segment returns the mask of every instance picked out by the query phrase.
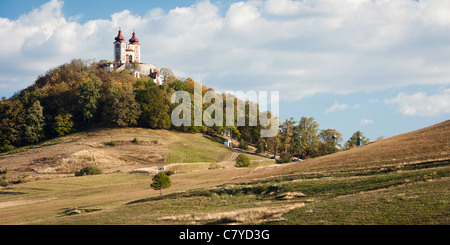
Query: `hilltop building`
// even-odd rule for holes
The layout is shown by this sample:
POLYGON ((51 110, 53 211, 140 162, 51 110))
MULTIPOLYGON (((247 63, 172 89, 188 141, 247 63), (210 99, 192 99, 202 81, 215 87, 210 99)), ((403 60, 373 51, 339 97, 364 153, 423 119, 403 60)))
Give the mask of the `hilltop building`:
MULTIPOLYGON (((131 39, 128 40, 130 44, 127 44, 120 28, 119 29, 118 34, 115 38, 114 47, 114 62, 119 64, 115 71, 118 72, 122 71, 125 69, 130 70, 135 77, 139 78, 141 73, 149 76, 159 85, 161 85, 163 78, 156 66, 152 64, 146 63, 141 63, 141 46, 134 30, 131 39), (138 63, 139 65, 137 69, 133 69, 132 63, 138 63)), ((114 72, 114 64, 110 63, 107 67, 107 72, 114 72)))
POLYGON ((133 30, 133 34, 131 39, 129 39, 129 44, 126 44, 125 39, 122 35, 122 32, 120 28, 118 34, 119 35, 115 38, 114 47, 114 52, 115 62, 126 63, 131 63, 136 62, 140 63, 140 47, 139 40, 136 36, 135 30, 134 32, 133 30))

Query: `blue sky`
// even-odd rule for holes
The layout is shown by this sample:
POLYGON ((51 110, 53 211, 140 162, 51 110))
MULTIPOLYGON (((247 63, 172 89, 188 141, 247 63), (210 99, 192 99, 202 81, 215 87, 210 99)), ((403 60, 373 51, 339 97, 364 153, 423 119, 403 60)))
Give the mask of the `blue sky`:
POLYGON ((233 90, 280 91, 280 119, 293 117, 298 121, 303 116, 314 117, 322 129, 334 128, 341 132, 346 140, 357 130, 362 130, 367 137, 375 139, 381 136, 388 137, 432 125, 450 119, 450 0, 398 0, 394 1, 368 0, 315 0, 191 1, 187 0, 157 1, 136 0, 132 1, 42 0, 0 1, 0 96, 9 97, 15 92, 32 84, 38 75, 75 58, 90 59, 113 59, 113 41, 119 26, 128 40, 134 28, 141 43, 143 62, 172 69, 181 77, 189 77, 219 91, 233 90))
MULTIPOLYGON (((184 0, 135 0, 131 2, 129 1, 105 0, 64 0, 64 7, 62 10, 65 16, 74 16, 81 15, 80 22, 85 22, 94 19, 99 19, 107 17, 112 14, 128 9, 135 14, 141 15, 145 15, 148 10, 157 7, 161 8, 167 11, 177 7, 188 7, 200 1, 184 0)), ((0 16, 14 19, 35 9, 50 1, 48 0, 16 0, 14 1, 0 1, 0 16)), ((220 6, 224 6, 237 1, 225 0, 220 1, 210 1, 220 6)))

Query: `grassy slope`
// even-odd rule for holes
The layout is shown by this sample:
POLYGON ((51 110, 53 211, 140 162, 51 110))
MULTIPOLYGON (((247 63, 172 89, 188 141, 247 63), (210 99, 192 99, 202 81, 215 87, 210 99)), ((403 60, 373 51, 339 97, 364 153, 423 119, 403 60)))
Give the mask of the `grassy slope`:
MULTIPOLYGON (((151 176, 136 174, 128 174, 129 170, 150 166, 165 166, 170 163, 161 160, 168 156, 182 163, 195 161, 210 162, 219 162, 227 159, 232 155, 232 151, 214 138, 206 137, 201 134, 188 134, 162 130, 154 130, 135 128, 124 128, 120 129, 99 129, 89 132, 75 134, 56 139, 39 146, 23 148, 14 153, 0 155, 0 169, 9 168, 8 178, 10 182, 16 176, 29 175, 25 177, 26 183, 0 188, 0 222, 4 224, 51 223, 48 219, 60 219, 69 208, 77 207, 82 211, 91 209, 104 212, 115 209, 125 203, 141 198, 160 194, 150 188, 151 176), (94 164, 100 166, 106 174, 94 176, 74 177, 73 173, 66 171, 70 168, 74 171, 87 164, 94 164), (87 150, 92 157, 86 158, 83 154, 81 158, 74 158, 87 150), (50 169, 54 171, 35 171, 30 169, 50 169), (138 138, 138 143, 131 143, 134 138, 138 138), (187 152, 185 146, 189 146, 187 152)), ((249 169, 217 169, 221 172, 208 170, 209 162, 202 165, 200 169, 194 163, 172 169, 184 173, 172 176, 172 187, 166 192, 169 193, 194 188, 200 188, 218 185, 247 173, 249 169), (207 175, 203 172, 189 172, 198 169, 209 171, 207 175)))
POLYGON ((426 182, 420 182, 379 191, 368 192, 355 195, 349 195, 317 202, 294 210, 285 215, 285 220, 276 222, 271 222, 268 224, 306 224, 310 225, 323 224, 339 225, 343 224, 358 225, 417 225, 450 224, 449 186, 449 180, 447 178, 426 182))
POLYGON ((162 130, 155 130, 139 128, 118 128, 114 129, 95 129, 88 132, 77 133, 44 142, 38 145, 19 148, 11 152, 0 154, 0 169, 9 169, 8 177, 10 181, 16 180, 20 177, 26 181, 49 179, 72 176, 83 167, 87 165, 96 165, 102 169, 104 173, 121 172, 126 173, 138 168, 161 167, 171 163, 214 162, 224 161, 232 155, 231 151, 215 138, 206 137, 201 134, 193 134, 162 130))
POLYGON ((206 162, 210 162, 214 161, 218 162, 228 160, 226 159, 230 156, 230 152, 229 148, 219 142, 216 144, 212 144, 211 139, 204 136, 200 134, 190 134, 176 133, 178 140, 169 145, 169 153, 167 157, 167 163, 183 163, 206 162))
POLYGON ((450 120, 422 129, 389 138, 346 151, 311 159, 305 161, 287 165, 277 168, 268 169, 256 172, 252 175, 245 177, 248 179, 263 178, 291 173, 343 171, 354 169, 389 168, 395 166, 399 166, 436 160, 450 159, 450 120))
POLYGON ((449 224, 450 211, 450 190, 449 121, 425 129, 394 137, 345 152, 292 164, 248 169, 218 169, 189 172, 172 176, 173 186, 161 197, 154 191, 149 189, 150 180, 146 175, 114 174, 55 180, 21 184, 1 191, 18 194, 0 194, 0 203, 15 201, 40 200, 40 202, 19 205, 14 207, 0 208, 0 222, 10 223, 65 224, 213 224, 221 223, 268 224, 449 224), (64 211, 75 205, 85 213, 68 216, 64 211), (92 209, 102 209, 94 212, 86 212, 92 209))
MULTIPOLYGON (((209 224, 227 224, 231 223, 258 224, 262 221, 266 224, 429 224, 449 224, 450 172, 450 165, 434 168, 406 170, 362 176, 349 175, 342 177, 292 176, 234 185, 220 185, 216 188, 214 182, 208 188, 188 183, 190 190, 180 192, 172 190, 161 197, 157 195, 149 195, 145 198, 137 198, 129 202, 122 202, 112 208, 105 208, 101 211, 80 215, 65 216, 60 212, 58 217, 42 220, 41 224, 209 224), (289 199, 283 199, 289 193, 301 193, 304 195, 289 199), (304 202, 305 206, 294 206, 304 202)), ((219 172, 210 172, 214 179, 220 178, 219 172)), ((179 175, 174 181, 182 181, 186 176, 179 175)), ((197 178, 206 176, 199 174, 191 177, 197 178)), ((102 206, 90 206, 87 208, 102 208, 102 206)))

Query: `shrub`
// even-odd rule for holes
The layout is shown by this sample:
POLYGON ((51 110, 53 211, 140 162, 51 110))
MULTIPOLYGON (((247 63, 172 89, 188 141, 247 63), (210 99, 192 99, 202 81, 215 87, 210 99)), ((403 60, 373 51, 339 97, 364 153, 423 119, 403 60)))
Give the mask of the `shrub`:
POLYGON ((6 152, 10 151, 14 149, 14 146, 13 145, 5 144, 3 145, 1 145, 0 148, 0 153, 6 152))
POLYGON ((292 161, 292 157, 290 153, 286 152, 285 152, 281 154, 279 159, 275 161, 277 162, 275 163, 288 163, 292 161))
POLYGON ((137 138, 134 138, 132 141, 132 143, 137 144, 139 144, 139 142, 137 138))
POLYGON ((237 158, 236 159, 236 165, 234 166, 239 167, 250 167, 251 163, 249 159, 246 155, 242 154, 239 154, 237 158))
POLYGON ((8 182, 7 176, 5 175, 4 174, 0 180, 0 186, 4 187, 8 186, 9 183, 8 182))
POLYGON ((13 182, 16 184, 24 183, 24 181, 22 177, 18 177, 17 181, 13 182))
POLYGON ((209 165, 208 169, 218 169, 222 167, 214 161, 209 165))
POLYGON ((94 165, 88 165, 80 170, 79 172, 75 173, 75 176, 94 175, 103 173, 102 172, 101 169, 94 165))
POLYGON ((248 150, 248 146, 246 142, 242 139, 241 139, 240 143, 239 148, 244 150, 248 150))
POLYGON ((119 144, 115 141, 111 141, 109 142, 103 142, 104 145, 107 146, 115 147, 119 144))

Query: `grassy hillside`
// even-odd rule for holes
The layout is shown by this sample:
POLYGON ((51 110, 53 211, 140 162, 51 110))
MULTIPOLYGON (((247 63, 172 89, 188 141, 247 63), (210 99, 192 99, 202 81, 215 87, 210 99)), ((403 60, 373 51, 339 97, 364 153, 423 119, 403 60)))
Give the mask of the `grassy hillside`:
POLYGON ((333 154, 315 158, 304 161, 282 166, 277 168, 268 168, 255 171, 253 175, 247 177, 248 179, 261 178, 291 173, 295 174, 309 172, 330 172, 349 171, 353 170, 360 171, 370 171, 380 169, 384 169, 401 168, 413 164, 418 164, 450 159, 450 120, 422 129, 385 139, 345 151, 333 154))
MULTIPOLYGON (((277 224, 450 224, 450 176, 449 121, 430 127, 390 138, 344 152, 296 163, 245 168, 198 168, 194 171, 181 171, 171 176, 172 187, 163 191, 163 195, 149 187, 151 180, 150 175, 130 174, 123 171, 93 176, 61 178, 52 180, 28 182, 0 189, 0 222, 7 224, 277 224)), ((198 142, 199 149, 205 149, 206 159, 213 157, 217 151, 216 159, 224 159, 220 152, 226 149, 218 142, 211 141, 207 146, 202 146, 208 139, 196 134, 175 134, 165 131, 156 131, 141 139, 150 141, 153 134, 165 134, 157 142, 167 148, 167 155, 186 155, 180 142, 198 142), (213 150, 214 143, 218 148, 213 150)), ((121 134, 124 141, 132 140, 127 134, 121 134)), ((128 144, 116 145, 118 151, 128 144)), ((85 144, 86 139, 77 142, 85 144)))
POLYGON ((35 146, 27 146, 0 155, 0 170, 9 169, 8 177, 11 182, 16 181, 19 177, 25 181, 52 179, 72 176, 83 167, 89 165, 95 165, 101 168, 104 173, 127 173, 137 169, 162 167, 174 163, 217 162, 225 161, 233 155, 232 151, 220 142, 220 139, 198 133, 183 133, 165 130, 154 130, 142 128, 115 128, 113 129, 96 129, 86 132, 77 133, 47 141, 35 146))
POLYGON ((214 161, 218 162, 227 160, 230 156, 230 149, 223 144, 217 139, 207 136, 197 137, 200 135, 194 136, 190 134, 177 133, 178 141, 170 144, 169 148, 169 152, 167 158, 167 163, 183 163, 206 162, 210 162, 214 161), (217 144, 211 144, 213 140, 217 140, 217 144))

